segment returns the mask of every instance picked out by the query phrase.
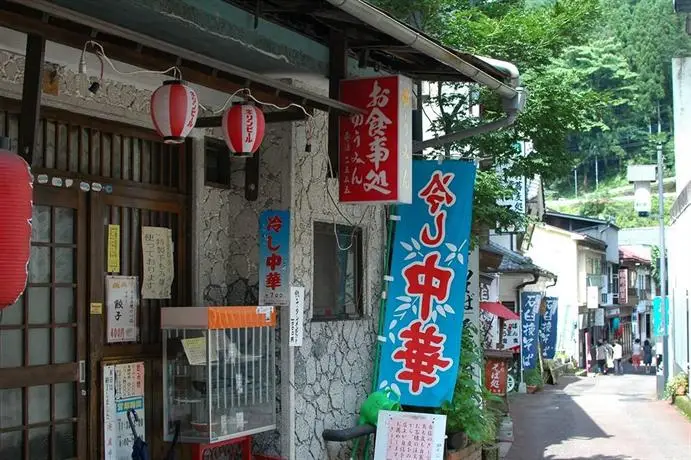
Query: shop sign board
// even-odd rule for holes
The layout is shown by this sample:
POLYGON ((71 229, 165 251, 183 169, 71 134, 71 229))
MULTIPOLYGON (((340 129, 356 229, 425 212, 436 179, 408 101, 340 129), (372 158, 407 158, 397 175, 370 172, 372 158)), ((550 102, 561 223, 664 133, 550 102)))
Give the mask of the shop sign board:
POLYGON ((289 268, 290 264, 290 211, 268 210, 261 213, 259 220, 259 230, 260 234, 259 243, 259 305, 276 306, 289 306, 290 302, 289 268))
POLYGON ((351 203, 412 203, 412 130, 413 88, 411 79, 400 75, 342 80, 340 86, 341 101, 355 107, 363 109, 364 113, 360 113, 341 118, 339 124, 339 201, 351 203))

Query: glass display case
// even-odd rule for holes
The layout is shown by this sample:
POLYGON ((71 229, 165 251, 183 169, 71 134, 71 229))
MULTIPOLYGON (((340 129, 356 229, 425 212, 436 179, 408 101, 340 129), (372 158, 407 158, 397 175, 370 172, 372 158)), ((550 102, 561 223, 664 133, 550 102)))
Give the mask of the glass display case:
POLYGON ((180 443, 212 443, 274 429, 276 421, 275 374, 275 340, 276 312, 274 307, 255 307, 171 307, 162 309, 161 322, 163 331, 164 399, 164 436, 166 441, 171 441, 174 435, 176 422, 180 422, 180 443))

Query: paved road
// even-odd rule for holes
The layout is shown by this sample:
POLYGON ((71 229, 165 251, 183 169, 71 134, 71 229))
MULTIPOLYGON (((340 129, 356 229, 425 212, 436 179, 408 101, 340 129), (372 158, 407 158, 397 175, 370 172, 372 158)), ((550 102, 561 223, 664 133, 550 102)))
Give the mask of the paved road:
POLYGON ((677 460, 691 460, 691 423, 666 402, 655 400, 655 375, 629 375, 620 376, 600 376, 592 378, 563 377, 558 387, 546 386, 545 391, 532 395, 517 395, 511 399, 511 411, 514 421, 514 443, 508 453, 507 460, 677 460))

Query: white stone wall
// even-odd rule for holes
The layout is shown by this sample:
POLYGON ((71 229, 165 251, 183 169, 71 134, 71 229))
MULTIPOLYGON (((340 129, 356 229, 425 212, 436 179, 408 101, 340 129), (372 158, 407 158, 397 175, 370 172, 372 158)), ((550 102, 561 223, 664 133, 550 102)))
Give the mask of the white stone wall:
POLYGON ((328 167, 327 146, 327 117, 319 112, 313 120, 311 153, 305 152, 305 130, 302 124, 296 124, 293 131, 293 171, 291 188, 293 284, 306 287, 305 333, 303 346, 296 349, 294 358, 295 444, 295 458, 302 460, 345 459, 349 454, 349 446, 333 443, 325 444, 321 437, 323 429, 352 427, 357 423, 356 414, 370 389, 382 277, 382 256, 385 239, 383 206, 338 205, 338 210, 325 190, 328 186, 334 201, 338 200, 337 182, 333 179, 326 181, 328 167), (313 259, 319 255, 313 253, 313 224, 314 220, 344 224, 358 224, 363 228, 364 316, 361 320, 325 322, 311 322, 312 310, 313 259))

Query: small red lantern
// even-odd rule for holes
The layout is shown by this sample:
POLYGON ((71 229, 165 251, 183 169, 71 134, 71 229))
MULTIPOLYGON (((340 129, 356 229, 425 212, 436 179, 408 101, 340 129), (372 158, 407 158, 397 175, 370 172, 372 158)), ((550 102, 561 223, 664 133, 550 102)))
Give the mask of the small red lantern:
POLYGON ((234 105, 225 112, 222 123, 223 134, 227 144, 232 153, 236 156, 251 156, 257 151, 263 140, 265 131, 265 119, 262 110, 253 105, 245 104, 240 105, 234 105))
POLYGON ((5 150, 0 150, 0 309, 14 304, 23 292, 26 286, 31 246, 31 221, 32 217, 33 179, 28 165, 20 156, 5 150))
POLYGON ((157 133, 163 137, 164 142, 170 144, 182 143, 191 130, 195 126, 199 110, 197 93, 182 80, 170 80, 165 82, 152 94, 150 106, 152 120, 157 133))

